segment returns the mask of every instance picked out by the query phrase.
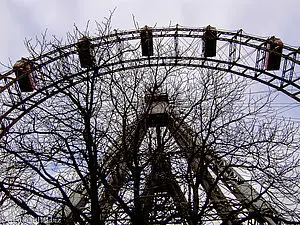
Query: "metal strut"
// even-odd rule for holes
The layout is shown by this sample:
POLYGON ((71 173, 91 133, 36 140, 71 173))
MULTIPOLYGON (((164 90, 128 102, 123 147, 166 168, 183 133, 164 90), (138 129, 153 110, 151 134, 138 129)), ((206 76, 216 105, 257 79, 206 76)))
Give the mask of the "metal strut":
MULTIPOLYGON (((214 173, 218 178, 222 172, 227 171, 220 176, 222 181, 229 189, 232 193, 250 213, 254 215, 254 219, 272 225, 276 225, 275 219, 278 214, 262 196, 236 171, 228 166, 228 163, 224 160, 218 158, 211 153, 203 155, 197 153, 205 152, 205 149, 201 149, 201 142, 188 126, 178 116, 173 113, 169 113, 169 125, 168 127, 178 144, 185 152, 188 158, 192 158, 192 168, 196 171, 199 165, 207 165, 214 173), (195 151, 191 151, 192 149, 196 149, 196 155, 195 151)), ((215 208, 221 218, 222 218, 223 222, 235 223, 238 219, 234 217, 232 219, 225 215, 234 215, 233 210, 223 194, 219 188, 216 188, 215 192, 211 197, 215 208), (222 203, 219 206, 220 198, 222 203)), ((210 181, 210 183, 204 181, 203 186, 206 191, 210 189, 212 182, 212 178, 206 166, 204 180, 210 181)))
POLYGON ((121 188, 128 180, 128 162, 126 158, 127 157, 132 155, 134 151, 140 147, 141 143, 145 136, 147 130, 145 117, 141 117, 141 120, 134 122, 132 126, 129 126, 126 133, 128 138, 125 139, 125 144, 127 147, 126 151, 121 147, 123 142, 122 138, 119 138, 120 142, 117 150, 117 154, 115 155, 114 160, 112 160, 108 166, 108 168, 113 168, 117 164, 119 164, 108 182, 103 193, 100 198, 101 212, 102 210, 101 219, 101 223, 105 224, 104 223, 108 217, 111 209, 113 205, 116 201, 118 194, 121 188), (117 163, 122 159, 121 163, 117 163))
POLYGON ((193 131, 180 119, 176 115, 169 114, 169 125, 168 127, 170 131, 178 145, 185 153, 188 162, 190 162, 192 170, 198 176, 202 175, 201 179, 201 183, 207 195, 209 195, 212 201, 212 204, 218 214, 225 224, 231 224, 238 219, 233 217, 233 209, 219 187, 214 184, 214 180, 212 176, 209 172, 207 168, 202 168, 206 166, 205 164, 205 156, 198 154, 198 152, 201 152, 201 144, 194 142, 197 141, 193 137, 193 131), (203 173, 199 175, 199 170, 202 169, 203 173), (232 214, 231 218, 228 216, 232 214))
MULTIPOLYGON (((194 173, 202 179, 200 183, 212 202, 212 205, 223 222, 222 224, 238 224, 239 220, 238 216, 239 212, 233 209, 230 203, 217 184, 215 176, 222 181, 241 204, 252 215, 254 220, 271 225, 275 225, 274 215, 279 215, 269 204, 238 172, 231 168, 225 160, 217 158, 213 153, 205 154, 201 142, 194 131, 178 116, 168 111, 168 119, 167 128, 184 154, 194 173)), ((120 190, 128 180, 128 171, 130 170, 126 155, 133 153, 134 149, 138 149, 145 136, 149 126, 146 121, 147 116, 143 116, 141 120, 137 121, 127 128, 128 135, 125 140, 127 147, 124 151, 122 147, 122 138, 117 139, 117 143, 114 148, 115 156, 111 158, 107 164, 107 168, 115 169, 108 180, 104 179, 99 181, 104 183, 104 191, 100 197, 101 211, 101 224, 105 224, 110 214, 114 203, 118 201, 120 190), (117 161, 119 165, 115 167, 117 161)), ((165 192, 168 196, 172 198, 180 216, 183 219, 189 224, 193 224, 190 207, 188 202, 177 181, 171 170, 171 165, 169 157, 161 150, 158 153, 159 165, 153 165, 152 171, 146 181, 144 192, 139 197, 141 200, 141 210, 145 216, 149 215, 153 199, 154 194, 160 192, 165 192), (155 170, 162 170, 162 175, 155 170)), ((74 207, 81 208, 88 203, 86 197, 86 189, 79 193, 74 193, 69 197, 74 207)), ((160 127, 157 127, 158 148, 163 148, 163 144, 160 135, 160 127)), ((72 211, 70 210, 64 213, 70 221, 72 217, 72 211)))
MULTIPOLYGON (((125 157, 133 151, 133 148, 139 148, 140 145, 146 133, 146 128, 145 117, 140 120, 135 122, 128 126, 125 132, 127 134, 125 140, 127 148, 125 151, 123 147, 124 141, 121 137, 126 135, 125 134, 120 136, 110 150, 115 153, 113 156, 109 155, 104 162, 107 162, 106 165, 107 168, 115 169, 108 180, 106 176, 99 177, 99 182, 104 183, 104 191, 100 197, 101 213, 100 218, 102 225, 107 218, 110 210, 112 206, 116 201, 116 196, 128 178, 127 171, 128 169, 126 163, 125 157)), ((88 193, 86 189, 82 185, 78 185, 75 189, 75 191, 70 195, 69 199, 73 208, 81 209, 85 207, 88 202, 88 193)), ((61 207, 55 212, 54 217, 63 218, 71 224, 74 219, 74 215, 70 207, 61 207)))

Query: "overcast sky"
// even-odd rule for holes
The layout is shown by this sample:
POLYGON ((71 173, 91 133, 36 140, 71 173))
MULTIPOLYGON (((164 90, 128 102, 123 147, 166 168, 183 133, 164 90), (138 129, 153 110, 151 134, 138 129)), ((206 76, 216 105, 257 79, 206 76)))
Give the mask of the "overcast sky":
POLYGON ((202 27, 209 24, 225 30, 237 30, 241 28, 246 32, 260 36, 268 36, 275 35, 279 37, 286 43, 293 45, 300 46, 300 16, 299 12, 300 6, 300 0, 286 0, 282 1, 276 0, 0 0, 0 25, 1 29, 0 46, 0 61, 4 63, 8 63, 8 58, 11 58, 13 62, 23 56, 27 56, 23 43, 25 38, 33 38, 48 29, 48 34, 60 37, 65 37, 65 34, 73 29, 75 23, 80 29, 84 29, 88 20, 102 22, 103 18, 108 16, 110 10, 116 9, 113 19, 113 27, 121 30, 130 29, 134 29, 134 25, 132 17, 133 14, 140 26, 148 25, 151 26, 157 24, 158 27, 168 26, 170 23, 193 27, 202 27))
MULTIPOLYGON (((171 23, 173 25, 177 24, 188 27, 203 27, 209 24, 220 29, 233 30, 243 29, 247 33, 265 37, 274 35, 281 38, 283 42, 295 46, 300 46, 300 16, 299 12, 300 6, 300 0, 189 0, 0 0, 0 25, 1 29, 0 44, 0 62, 8 64, 10 58, 13 63, 17 60, 28 55, 24 46, 24 39, 34 38, 47 30, 49 35, 54 35, 60 38, 66 37, 66 33, 70 31, 74 28, 74 23, 80 29, 84 30, 88 20, 92 25, 94 21, 100 22, 109 15, 112 10, 116 8, 113 18, 112 23, 113 28, 123 30, 134 29, 133 14, 140 27, 146 25, 150 26, 165 27, 171 23)), ((4 69, 0 65, 1 73, 4 69)))

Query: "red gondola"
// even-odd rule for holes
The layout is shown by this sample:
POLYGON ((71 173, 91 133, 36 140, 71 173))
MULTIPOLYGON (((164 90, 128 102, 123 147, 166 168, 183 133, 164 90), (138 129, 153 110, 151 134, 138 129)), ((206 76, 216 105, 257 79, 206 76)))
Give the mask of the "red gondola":
POLYGON ((204 57, 215 57, 216 55, 217 37, 217 32, 216 28, 209 25, 210 26, 207 26, 204 32, 203 37, 203 49, 204 57))
POLYGON ((142 29, 140 34, 141 38, 141 44, 142 52, 142 56, 152 56, 153 54, 153 40, 152 29, 146 26, 142 29))
POLYGON ((77 48, 80 62, 81 66, 81 67, 85 68, 89 68, 93 66, 93 61, 94 63, 93 57, 91 53, 91 45, 90 40, 86 37, 82 37, 84 38, 79 39, 79 41, 77 44, 77 48))
POLYGON ((280 39, 273 36, 269 39, 267 41, 267 50, 266 55, 265 66, 266 70, 279 70, 280 68, 282 53, 283 47, 283 43, 280 39))
POLYGON ((35 86, 35 85, 32 72, 32 67, 30 63, 27 59, 23 58, 20 60, 19 60, 14 64, 13 69, 15 72, 18 84, 22 92, 31 92, 34 90, 35 86))
POLYGON ((150 127, 162 126, 166 126, 168 122, 167 110, 169 103, 168 96, 165 92, 161 94, 157 94, 153 95, 149 94, 146 94, 145 99, 146 104, 150 107, 149 110, 147 117, 147 125, 150 127))

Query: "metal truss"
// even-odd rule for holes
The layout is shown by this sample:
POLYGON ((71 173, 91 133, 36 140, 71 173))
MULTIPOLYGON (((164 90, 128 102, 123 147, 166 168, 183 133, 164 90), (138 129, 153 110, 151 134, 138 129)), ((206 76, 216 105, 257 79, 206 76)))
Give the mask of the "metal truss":
MULTIPOLYGON (((116 72, 135 69, 135 68, 176 66, 181 67, 195 67, 204 68, 222 71, 241 76, 260 82, 285 94, 299 102, 300 100, 300 83, 299 66, 300 50, 284 44, 281 57, 283 62, 280 71, 268 71, 264 69, 265 55, 267 51, 266 44, 268 39, 246 34, 241 31, 243 30, 232 31, 217 30, 217 56, 212 58, 204 57, 197 43, 193 50, 185 49, 184 41, 192 40, 196 43, 200 41, 206 28, 184 28, 177 25, 176 27, 164 28, 152 28, 154 42, 158 41, 167 43, 172 42, 173 50, 165 54, 155 54, 150 57, 141 57, 141 54, 136 52, 140 44, 135 41, 140 39, 140 30, 117 32, 106 36, 98 37, 91 39, 91 43, 94 48, 109 48, 113 56, 107 59, 99 60, 99 64, 96 64, 91 68, 73 73, 63 77, 49 77, 45 68, 52 65, 62 65, 66 57, 77 54, 76 43, 61 47, 56 47, 51 51, 36 58, 30 59, 36 73, 36 79, 38 82, 37 89, 30 93, 22 94, 19 90, 13 69, 1 75, 0 80, 1 106, 0 120, 1 126, 0 137, 4 136, 9 129, 26 114, 42 102, 64 89, 76 84, 76 80, 73 83, 67 82, 87 72, 92 71, 99 77, 116 72), (132 43, 132 48, 126 49, 122 43, 126 42, 132 43)), ((64 70, 69 70, 69 68, 60 68, 64 70)))
MULTIPOLYGON (((203 171, 200 184, 210 200, 210 203, 215 210, 222 224, 241 224, 244 217, 240 215, 240 210, 233 206, 229 199, 218 186, 218 179, 223 182, 226 186, 236 198, 242 208, 247 211, 246 214, 250 224, 255 223, 275 225, 280 215, 276 211, 240 174, 229 166, 225 159, 220 158, 212 152, 205 152, 202 145, 195 132, 175 113, 169 112, 167 128, 180 148, 195 174, 199 173, 201 167, 203 171)), ((140 197, 140 208, 143 213, 151 224, 150 215, 159 209, 154 207, 157 196, 173 200, 172 210, 177 209, 177 219, 170 219, 169 223, 166 222, 168 218, 163 218, 167 224, 186 224, 193 225, 193 218, 198 215, 191 215, 191 206, 188 201, 186 195, 182 190, 180 185, 171 170, 170 158, 159 148, 163 148, 161 140, 158 140, 158 153, 152 160, 152 171, 145 181, 145 185, 144 190, 140 197)), ((128 224, 129 219, 120 219, 119 211, 113 208, 113 204, 118 202, 120 189, 128 182, 128 175, 130 171, 129 165, 125 155, 133 153, 139 147, 145 136, 146 132, 149 128, 146 124, 145 115, 142 120, 137 121, 127 128, 129 136, 126 140, 128 144, 128 149, 119 148, 120 141, 114 148, 115 156, 107 163, 107 167, 113 171, 111 175, 100 180, 104 183, 105 187, 101 193, 100 202, 102 212, 101 217, 102 224, 112 224, 111 215, 117 215, 116 220, 122 224, 128 224), (118 167, 115 166, 118 160, 118 167)), ((74 192, 70 197, 71 202, 73 207, 80 209, 85 207, 88 202, 86 197, 87 192, 79 187, 78 192, 74 192)), ((64 216, 65 220, 71 224, 75 223, 72 211, 65 206, 55 213, 54 217, 60 218, 64 216)), ((168 204, 159 203, 161 208, 167 208, 168 204)), ((158 134, 158 138, 160 138, 160 127, 156 127, 158 134)), ((159 221, 151 221, 154 223, 159 221)))

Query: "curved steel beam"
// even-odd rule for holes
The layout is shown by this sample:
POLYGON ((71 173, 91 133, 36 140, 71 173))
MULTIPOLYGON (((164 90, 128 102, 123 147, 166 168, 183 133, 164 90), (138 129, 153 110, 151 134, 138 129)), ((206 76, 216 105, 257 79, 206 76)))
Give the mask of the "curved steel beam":
MULTIPOLYGON (((245 77, 259 82, 269 86, 287 95, 300 103, 300 77, 294 80, 295 82, 289 80, 272 73, 248 66, 236 63, 233 64, 229 62, 213 59, 190 57, 181 58, 179 59, 175 57, 154 57, 150 59, 141 58, 124 61, 122 64, 118 63, 113 63, 107 64, 105 68, 98 68, 99 71, 98 76, 102 76, 122 71, 148 67, 155 67, 159 66, 163 67, 167 66, 174 67, 195 67, 211 69, 230 73, 245 77), (137 65, 133 65, 130 63, 137 63, 137 65), (262 72, 264 72, 264 76, 262 76, 262 72)), ((8 102, 6 107, 2 107, 2 114, 0 117, 0 122, 2 126, 0 129, 0 138, 19 120, 31 110, 50 97, 58 93, 62 90, 66 89, 78 83, 79 81, 67 84, 68 85, 57 88, 57 85, 84 73, 86 72, 84 70, 83 72, 71 75, 58 80, 49 85, 37 90, 22 100, 13 104, 8 102)), ((15 95, 19 94, 15 91, 15 95)))
MULTIPOLYGON (((217 36, 218 42, 225 44, 226 53, 221 49, 225 46, 220 46, 220 55, 213 58, 204 58, 199 48, 196 55, 190 55, 189 52, 183 53, 176 52, 175 56, 155 56, 148 58, 142 58, 136 51, 139 45, 133 43, 134 48, 126 50, 134 58, 122 61, 119 56, 113 57, 106 61, 101 65, 96 65, 90 70, 98 70, 98 76, 101 76, 126 70, 155 66, 171 66, 194 67, 204 68, 222 71, 242 76, 257 81, 277 90, 300 102, 300 49, 295 48, 284 44, 282 53, 283 63, 282 70, 278 72, 271 72, 264 69, 264 55, 267 50, 266 45, 268 39, 246 34, 240 30, 234 31, 217 30, 217 36), (243 51, 244 47, 249 49, 243 51)), ((10 70, 0 76, 0 88, 2 108, 0 118, 0 138, 21 118, 33 108, 42 102, 35 99, 42 99, 55 85, 76 77, 89 71, 85 70, 75 74, 71 74, 63 78, 51 77, 46 81, 52 83, 45 86, 40 86, 32 93, 22 96, 18 89, 14 75, 14 71, 10 70)), ((174 38, 174 44, 180 45, 180 38, 202 39, 205 28, 186 28, 177 26, 168 28, 153 28, 153 38, 160 39, 174 38)), ((30 60, 35 66, 35 70, 40 73, 43 67, 62 59, 67 56, 77 54, 76 43, 60 47, 56 47, 51 51, 30 60)), ((132 31, 117 32, 110 34, 90 39, 94 47, 115 46, 124 41, 135 41, 140 39, 140 30, 134 30, 132 31)), ((45 76, 40 74, 38 79, 44 79, 45 76)), ((50 93, 46 98, 52 97, 50 93)))

